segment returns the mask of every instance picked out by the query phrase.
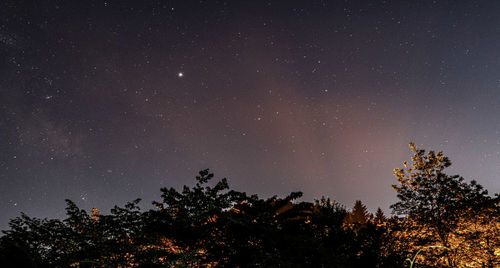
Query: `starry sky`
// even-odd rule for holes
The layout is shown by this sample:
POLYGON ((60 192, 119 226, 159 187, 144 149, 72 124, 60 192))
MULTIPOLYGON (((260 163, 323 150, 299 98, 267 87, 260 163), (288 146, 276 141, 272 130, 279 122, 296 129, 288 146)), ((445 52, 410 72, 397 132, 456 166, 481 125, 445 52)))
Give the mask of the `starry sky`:
POLYGON ((407 144, 412 141, 422 148, 442 151, 454 162, 448 173, 475 179, 492 193, 500 192, 500 28, 500 1, 191 1, 21 1, 7 0, 0 4, 0 228, 6 228, 8 220, 22 211, 37 217, 64 217, 64 198, 72 199, 83 208, 96 207, 106 212, 114 204, 121 205, 136 198, 143 198, 143 206, 148 209, 150 200, 159 200, 161 187, 180 187, 185 184, 192 185, 198 170, 209 168, 219 177, 227 177, 232 188, 266 197, 302 190, 306 202, 326 195, 350 208, 360 198, 372 212, 379 206, 389 213, 389 205, 397 200, 390 184, 397 183, 392 171, 411 157, 407 144))

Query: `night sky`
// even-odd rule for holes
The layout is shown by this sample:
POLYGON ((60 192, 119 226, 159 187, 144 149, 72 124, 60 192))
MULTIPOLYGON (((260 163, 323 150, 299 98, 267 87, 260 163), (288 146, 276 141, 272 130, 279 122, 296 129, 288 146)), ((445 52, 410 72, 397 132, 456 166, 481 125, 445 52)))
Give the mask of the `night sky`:
POLYGON ((232 188, 265 197, 302 190, 306 202, 325 195, 350 208, 358 198, 373 212, 379 206, 387 212, 397 198, 390 185, 396 183, 392 170, 411 157, 407 144, 412 141, 422 148, 442 151, 454 162, 448 173, 475 179, 492 193, 500 192, 500 1, 137 1, 9 1, 0 2, 0 228, 6 228, 8 219, 18 216, 21 211, 36 217, 64 217, 65 198, 71 199, 84 209, 96 207, 107 213, 112 205, 143 197, 143 208, 151 208, 150 201, 160 199, 160 188, 192 185, 198 170, 209 168, 219 177, 227 177, 232 188))

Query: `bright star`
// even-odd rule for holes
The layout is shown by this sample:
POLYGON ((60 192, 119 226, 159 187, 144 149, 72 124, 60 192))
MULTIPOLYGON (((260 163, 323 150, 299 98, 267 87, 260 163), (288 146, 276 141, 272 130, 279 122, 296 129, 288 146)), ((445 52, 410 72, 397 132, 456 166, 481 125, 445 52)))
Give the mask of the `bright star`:
POLYGON ((178 75, 178 77, 183 77, 183 73, 181 72, 179 72, 178 75))

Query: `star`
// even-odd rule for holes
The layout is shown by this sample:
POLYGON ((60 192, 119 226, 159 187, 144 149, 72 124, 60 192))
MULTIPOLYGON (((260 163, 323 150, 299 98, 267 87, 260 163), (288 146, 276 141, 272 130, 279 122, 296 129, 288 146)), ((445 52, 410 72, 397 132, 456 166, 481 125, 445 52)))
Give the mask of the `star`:
POLYGON ((185 75, 181 72, 179 72, 178 75, 179 78, 181 78, 185 75))

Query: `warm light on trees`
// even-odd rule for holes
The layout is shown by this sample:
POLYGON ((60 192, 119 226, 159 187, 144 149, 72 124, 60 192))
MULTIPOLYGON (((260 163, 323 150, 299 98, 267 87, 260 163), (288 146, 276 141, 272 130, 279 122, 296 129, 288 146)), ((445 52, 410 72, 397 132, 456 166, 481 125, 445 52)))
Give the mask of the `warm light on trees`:
POLYGON ((0 239, 0 265, 7 267, 160 267, 168 266, 181 267, 362 267, 404 267, 407 257, 412 263, 437 267, 500 267, 500 246, 499 197, 490 197, 477 182, 466 182, 460 176, 449 176, 442 171, 452 163, 442 153, 426 152, 410 144, 413 153, 412 162, 395 171, 399 184, 394 186, 400 200, 391 207, 400 217, 387 218, 379 207, 374 217, 359 199, 349 213, 338 203, 324 197, 312 203, 297 200, 302 196, 302 192, 293 192, 283 198, 275 196, 265 199, 230 189, 226 179, 212 182, 214 175, 207 170, 200 171, 193 187, 185 186, 179 191, 173 188, 161 188, 161 201, 152 203, 155 208, 142 212, 139 207, 140 198, 128 203, 123 207, 114 206, 107 215, 95 208, 88 212, 78 207, 74 202, 67 200, 66 219, 36 219, 24 214, 10 221, 10 227, 0 239), (431 247, 432 251, 418 250, 431 247))
MULTIPOLYGON (((461 177, 457 175, 450 176, 444 173, 444 169, 451 165, 451 161, 440 152, 427 151, 417 148, 414 143, 410 143, 411 150, 414 154, 410 163, 404 162, 402 168, 398 168, 393 171, 399 183, 392 188, 397 191, 398 202, 391 206, 395 214, 405 216, 403 220, 403 236, 411 243, 416 246, 422 246, 435 245, 444 246, 451 249, 429 260, 430 262, 441 263, 445 256, 443 264, 452 267, 463 266, 467 262, 463 249, 476 247, 477 240, 486 235, 486 225, 496 226, 498 222, 498 207, 495 203, 495 199, 489 196, 487 191, 475 181, 467 182, 461 177), (483 212, 490 216, 489 221, 484 221, 485 225, 472 235, 464 235, 464 229, 470 232, 478 218, 483 212)), ((495 248, 491 240, 499 240, 498 235, 489 236, 489 242, 484 242, 490 252, 495 248)), ((479 262, 483 265, 490 265, 492 259, 484 258, 479 262)))

